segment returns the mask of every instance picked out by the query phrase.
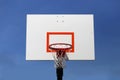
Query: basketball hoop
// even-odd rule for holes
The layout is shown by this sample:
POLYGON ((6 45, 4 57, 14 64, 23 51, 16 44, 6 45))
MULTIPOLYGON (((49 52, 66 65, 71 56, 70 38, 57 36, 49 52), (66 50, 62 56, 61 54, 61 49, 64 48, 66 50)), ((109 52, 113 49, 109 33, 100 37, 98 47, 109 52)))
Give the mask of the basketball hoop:
POLYGON ((66 51, 70 51, 72 47, 72 45, 71 44, 63 43, 55 43, 50 45, 49 44, 49 49, 50 49, 56 52, 56 56, 57 57, 53 56, 54 58, 55 64, 57 68, 62 67, 62 68, 65 66, 65 62, 68 58, 66 54, 66 51))

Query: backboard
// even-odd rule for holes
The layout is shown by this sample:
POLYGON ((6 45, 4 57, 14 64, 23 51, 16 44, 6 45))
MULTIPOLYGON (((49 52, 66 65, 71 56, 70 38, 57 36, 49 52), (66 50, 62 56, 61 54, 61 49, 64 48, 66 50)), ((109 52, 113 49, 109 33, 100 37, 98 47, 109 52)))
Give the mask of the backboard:
POLYGON ((52 54, 56 53, 55 52, 49 49, 49 45, 55 43, 67 43, 72 45, 72 47, 70 51, 68 52, 67 53, 69 60, 93 60, 95 59, 94 46, 94 21, 93 17, 95 17, 91 14, 28 14, 27 17, 27 21, 26 38, 26 60, 54 60, 52 54))

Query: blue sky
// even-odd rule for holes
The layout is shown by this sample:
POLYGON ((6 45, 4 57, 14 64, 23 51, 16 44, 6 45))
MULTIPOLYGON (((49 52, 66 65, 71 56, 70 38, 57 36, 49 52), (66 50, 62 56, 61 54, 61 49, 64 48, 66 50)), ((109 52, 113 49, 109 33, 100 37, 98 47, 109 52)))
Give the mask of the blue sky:
POLYGON ((0 0, 0 80, 52 80, 56 80, 55 68, 53 66, 53 61, 27 61, 25 60, 26 28, 26 14, 79 14, 94 14, 95 36, 95 44, 96 60, 94 61, 69 61, 67 62, 67 66, 64 70, 64 80, 120 80, 120 14, 120 8, 119 10, 120 5, 120 1, 118 0, 0 0))

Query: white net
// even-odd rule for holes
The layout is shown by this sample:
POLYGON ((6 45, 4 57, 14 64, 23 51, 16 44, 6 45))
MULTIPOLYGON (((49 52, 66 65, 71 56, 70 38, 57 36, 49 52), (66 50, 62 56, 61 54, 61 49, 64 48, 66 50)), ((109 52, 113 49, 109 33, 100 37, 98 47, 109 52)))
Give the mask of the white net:
POLYGON ((65 54, 63 57, 62 55, 58 57, 57 56, 56 54, 53 54, 54 61, 56 69, 57 68, 61 67, 64 68, 65 66, 66 60, 68 60, 68 56, 65 54))
POLYGON ((67 59, 68 61, 68 56, 66 55, 66 51, 69 51, 72 47, 72 45, 71 44, 63 43, 55 43, 53 45, 52 43, 49 47, 51 50, 55 50, 56 52, 57 53, 53 55, 54 60, 55 64, 55 67, 58 68, 64 68, 65 67, 65 63, 67 59))

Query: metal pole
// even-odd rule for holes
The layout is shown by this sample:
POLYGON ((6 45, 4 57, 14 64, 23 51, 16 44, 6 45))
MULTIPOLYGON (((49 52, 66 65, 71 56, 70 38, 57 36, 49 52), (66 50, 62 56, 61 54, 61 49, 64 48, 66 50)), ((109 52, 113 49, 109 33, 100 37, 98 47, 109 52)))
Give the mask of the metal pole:
POLYGON ((63 74, 63 68, 61 67, 57 67, 59 68, 56 68, 57 80, 62 80, 63 74))

